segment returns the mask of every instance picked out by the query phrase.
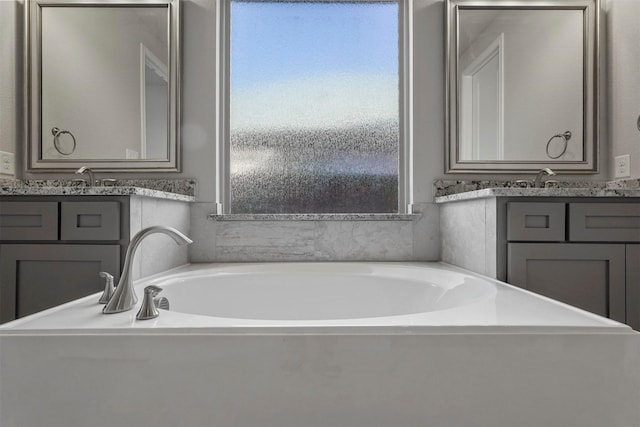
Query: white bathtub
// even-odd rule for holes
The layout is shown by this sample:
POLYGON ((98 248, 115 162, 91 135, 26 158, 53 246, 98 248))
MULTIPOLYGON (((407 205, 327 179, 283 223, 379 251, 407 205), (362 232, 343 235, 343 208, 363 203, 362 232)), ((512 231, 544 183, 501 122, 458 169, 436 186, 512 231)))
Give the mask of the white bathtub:
POLYGON ((640 426, 640 336, 626 326, 442 263, 302 263, 298 264, 226 264, 192 265, 136 282, 139 297, 147 284, 161 286, 172 307, 151 321, 135 321, 135 311, 103 316, 95 295, 5 325, 0 328, 0 426, 186 426, 386 426, 390 427, 417 426, 558 426, 640 426))
POLYGON ((422 314, 463 307, 496 298, 496 286, 485 280, 440 268, 436 268, 367 264, 267 264, 248 266, 229 266, 222 268, 199 268, 190 273, 173 275, 153 282, 165 289, 162 295, 168 298, 175 311, 216 317, 265 321, 316 322, 324 324, 335 321, 348 324, 356 321, 360 324, 413 322, 422 314))

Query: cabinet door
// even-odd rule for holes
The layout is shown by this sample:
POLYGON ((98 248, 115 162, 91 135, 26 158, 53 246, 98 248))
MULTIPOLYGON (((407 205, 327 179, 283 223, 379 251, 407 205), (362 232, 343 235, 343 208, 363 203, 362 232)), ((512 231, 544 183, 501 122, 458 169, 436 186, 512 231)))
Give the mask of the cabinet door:
POLYGON ((57 244, 53 245, 19 244, 0 244, 0 323, 2 323, 34 313, 103 290, 103 280, 97 275, 101 271, 107 271, 117 277, 120 270, 120 247, 116 245, 75 245, 57 244))
POLYGON ((579 244, 509 243, 508 248, 508 282, 512 284, 583 309, 625 323, 625 244, 579 244))
POLYGON ((626 289, 627 295, 627 324, 636 330, 640 331, 640 245, 634 244, 630 244, 626 246, 627 285, 626 289))

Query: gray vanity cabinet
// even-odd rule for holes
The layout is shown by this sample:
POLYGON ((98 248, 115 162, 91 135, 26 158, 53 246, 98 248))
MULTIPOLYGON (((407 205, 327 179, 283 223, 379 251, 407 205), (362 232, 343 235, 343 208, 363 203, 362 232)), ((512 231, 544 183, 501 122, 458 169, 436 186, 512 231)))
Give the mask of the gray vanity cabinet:
POLYGON ((129 199, 125 197, 101 197, 83 196, 79 197, 11 196, 0 199, 0 324, 18 318, 100 291, 104 281, 97 275, 101 271, 108 271, 118 278, 125 251, 129 241, 129 199))
POLYGON ((512 284, 630 325, 640 331, 640 203, 634 201, 616 202, 572 200, 544 201, 521 201, 505 200, 506 224, 506 238, 507 282, 512 284))
POLYGON ((635 329, 640 331, 640 244, 635 244, 633 245, 626 245, 626 262, 627 260, 626 279, 627 283, 626 294, 627 298, 626 303, 627 323, 635 329))
POLYGON ((10 321, 100 291, 104 286, 97 275, 101 271, 116 272, 119 268, 120 249, 118 245, 89 245, 67 244, 49 245, 27 244, 8 244, 0 246, 0 268, 2 276, 2 284, 0 288, 0 322, 10 321))
POLYGON ((625 273, 626 265, 624 245, 598 244, 510 243, 508 248, 509 270, 508 282, 532 291, 618 321, 625 322, 625 273))

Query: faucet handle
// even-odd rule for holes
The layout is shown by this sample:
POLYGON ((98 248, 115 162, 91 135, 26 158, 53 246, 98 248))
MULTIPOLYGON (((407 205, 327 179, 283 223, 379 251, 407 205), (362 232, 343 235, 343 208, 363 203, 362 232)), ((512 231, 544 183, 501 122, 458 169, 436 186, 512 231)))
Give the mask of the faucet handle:
POLYGON ((99 272, 99 276, 106 279, 105 282, 105 286, 104 291, 99 300, 99 304, 106 304, 109 300, 113 294, 115 290, 114 283, 114 277, 110 273, 102 271, 103 272, 99 272))
POLYGON ((160 293, 163 289, 157 286, 153 285, 150 285, 144 288, 145 295, 150 294, 151 294, 151 297, 156 297, 158 293, 160 293))
POLYGON ((150 285, 144 288, 144 296, 141 308, 140 309, 136 316, 136 320, 146 320, 158 317, 159 313, 154 300, 158 293, 162 291, 162 288, 154 285, 150 285))

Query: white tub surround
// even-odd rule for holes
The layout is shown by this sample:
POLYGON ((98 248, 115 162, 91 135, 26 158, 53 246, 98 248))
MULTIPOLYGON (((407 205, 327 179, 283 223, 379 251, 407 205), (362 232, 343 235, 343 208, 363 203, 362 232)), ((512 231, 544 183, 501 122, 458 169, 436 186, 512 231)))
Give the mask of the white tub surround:
POLYGON ((420 425, 448 426, 537 427, 612 427, 640 425, 640 336, 626 326, 443 264, 296 263, 278 264, 192 265, 137 282, 137 290, 152 283, 161 285, 177 311, 162 311, 157 319, 135 322, 135 311, 102 316, 96 295, 0 327, 0 424, 10 426, 212 426, 323 426, 414 427, 420 425), (187 314, 206 309, 209 315, 187 314), (391 288, 399 292, 388 298, 391 288))
POLYGON ((453 202, 440 202, 441 257, 442 261, 465 268, 480 274, 505 280, 507 276, 498 274, 497 207, 495 197, 483 197, 453 202))
MULTIPOLYGON (((172 227, 190 236, 190 211, 192 203, 180 200, 159 198, 135 195, 130 197, 130 239, 141 230, 154 225, 160 225, 172 227)), ((160 235, 150 236, 141 243, 134 261, 133 277, 137 278, 152 275, 188 263, 188 247, 178 246, 170 239, 160 235)))

